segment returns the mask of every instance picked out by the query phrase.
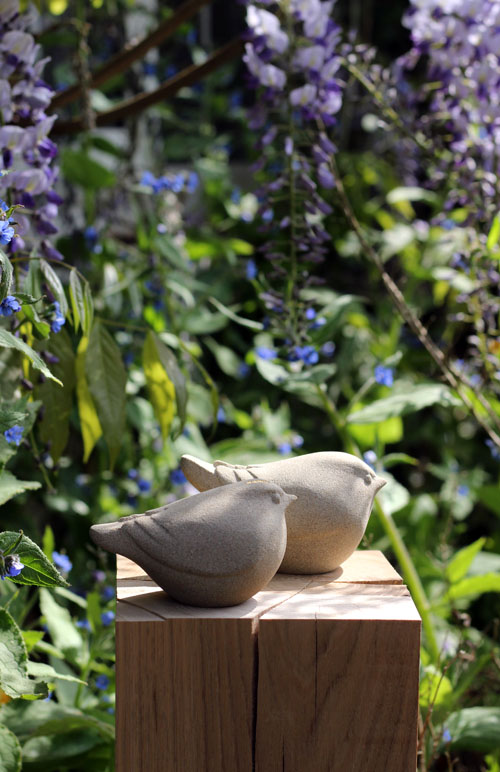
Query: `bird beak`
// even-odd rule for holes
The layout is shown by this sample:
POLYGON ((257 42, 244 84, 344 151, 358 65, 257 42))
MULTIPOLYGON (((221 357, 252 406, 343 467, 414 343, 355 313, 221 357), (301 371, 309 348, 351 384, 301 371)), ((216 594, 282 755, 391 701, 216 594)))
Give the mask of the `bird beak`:
POLYGON ((386 480, 380 477, 376 476, 374 479, 374 483, 376 488, 376 493, 387 484, 386 480))
POLYGON ((287 505, 296 500, 297 500, 297 496, 296 496, 292 494, 285 494, 285 500, 287 501, 287 505))

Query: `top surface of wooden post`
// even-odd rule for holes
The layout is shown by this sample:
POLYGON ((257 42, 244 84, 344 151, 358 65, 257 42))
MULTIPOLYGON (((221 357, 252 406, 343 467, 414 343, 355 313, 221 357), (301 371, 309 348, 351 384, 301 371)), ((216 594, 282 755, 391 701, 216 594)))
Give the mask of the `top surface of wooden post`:
POLYGON ((277 574, 265 588, 243 604, 225 608, 200 608, 183 605, 171 600, 144 572, 141 568, 125 557, 117 556, 117 622, 196 618, 201 619, 221 618, 225 619, 294 618, 341 618, 359 619, 368 618, 389 619, 420 620, 402 579, 380 551, 370 551, 358 550, 339 568, 330 573, 318 575, 297 575, 277 574), (385 604, 384 598, 391 602, 385 604))

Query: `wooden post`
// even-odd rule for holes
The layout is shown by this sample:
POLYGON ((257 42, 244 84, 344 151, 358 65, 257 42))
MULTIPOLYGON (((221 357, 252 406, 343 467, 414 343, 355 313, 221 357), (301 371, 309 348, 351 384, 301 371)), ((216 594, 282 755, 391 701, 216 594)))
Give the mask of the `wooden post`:
POLYGON ((116 650, 117 707, 116 772, 416 772, 416 762, 420 620, 405 585, 379 551, 358 551, 336 572, 311 577, 278 574, 265 589, 241 606, 224 609, 198 609, 174 603, 133 562, 118 556, 116 650))

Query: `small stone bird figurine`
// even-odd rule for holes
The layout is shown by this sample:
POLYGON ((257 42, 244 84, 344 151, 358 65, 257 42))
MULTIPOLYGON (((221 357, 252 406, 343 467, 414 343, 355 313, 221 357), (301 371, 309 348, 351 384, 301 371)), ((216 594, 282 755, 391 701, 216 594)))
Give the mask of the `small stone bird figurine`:
POLYGON ((358 546, 364 534, 376 493, 382 488, 386 481, 376 475, 368 465, 353 455, 341 452, 319 452, 259 465, 240 466, 218 461, 211 464, 188 455, 182 457, 181 468, 189 482, 202 491, 238 481, 256 479, 267 480, 278 485, 298 499, 286 510, 287 534, 287 546, 284 559, 279 570, 286 573, 303 574, 323 573, 334 570, 346 560, 358 546))
POLYGON ((90 530, 91 537, 96 544, 113 553, 118 553, 130 558, 145 570, 151 578, 175 600, 189 605, 214 607, 236 605, 248 599, 268 583, 280 566, 286 548, 286 532, 285 509, 296 497, 286 494, 278 485, 260 481, 238 483, 195 495, 145 513, 122 518, 117 522, 94 525, 90 530))

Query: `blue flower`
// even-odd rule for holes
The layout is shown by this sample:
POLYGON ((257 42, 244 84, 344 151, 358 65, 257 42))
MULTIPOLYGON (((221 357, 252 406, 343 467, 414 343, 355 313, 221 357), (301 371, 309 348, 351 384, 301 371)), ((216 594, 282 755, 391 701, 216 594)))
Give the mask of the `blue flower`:
POLYGON ((292 438, 292 444, 294 448, 298 448, 302 447, 304 443, 304 439, 301 435, 295 434, 292 438))
POLYGON ((217 413, 217 422, 220 423, 225 423, 226 421, 226 415, 225 411, 223 407, 219 407, 217 413))
POLYGON ((52 558, 55 565, 64 573, 68 573, 72 568, 72 563, 68 556, 65 554, 60 553, 56 551, 52 551, 52 558))
POLYGON ((7 295, 0 303, 0 316, 10 317, 14 313, 16 313, 21 310, 21 305, 15 297, 11 295, 7 295))
POLYGON ((189 173, 186 183, 186 190, 189 194, 195 192, 198 187, 199 183, 199 175, 193 171, 189 173))
POLYGON ((363 458, 366 464, 368 464, 373 470, 377 461, 377 457, 376 453, 372 450, 368 450, 363 454, 363 458))
POLYGON ((150 491, 152 486, 152 485, 150 481, 143 478, 138 478, 137 483, 139 489, 142 493, 146 493, 150 491))
POLYGON ((98 233, 96 228, 92 225, 87 226, 83 232, 84 240, 85 238, 86 246, 91 250, 96 244, 98 240, 98 233))
POLYGON ((319 355, 316 349, 311 345, 307 345, 305 346, 295 346, 293 350, 293 354, 298 360, 302 360, 306 365, 311 365, 316 364, 319 360, 319 355))
POLYGON ((459 486, 457 490, 457 494, 462 497, 465 497, 469 495, 470 490, 469 486, 463 484, 459 486))
POLYGON ((275 359, 277 357, 277 353, 275 349, 260 346, 255 349, 257 356, 262 359, 269 360, 275 359))
POLYGON ((389 368, 382 365, 376 365, 374 372, 374 376, 377 383, 390 387, 392 387, 394 380, 394 373, 392 368, 389 368))
POLYGON ((133 468, 128 471, 127 476, 131 479, 135 479, 138 477, 138 473, 136 469, 133 468))
POLYGON ((249 259, 246 264, 246 278, 249 280, 255 279, 258 273, 258 271, 256 263, 253 259, 249 259))
POLYGON ((170 474, 170 479, 173 485, 182 485, 186 483, 187 479, 184 474, 180 468, 172 470, 170 474))
POLYGON ((283 455, 287 455, 287 454, 291 453, 292 449, 291 443, 287 442, 281 442, 277 447, 278 452, 283 455))
POLYGON ((450 732, 448 728, 445 728, 443 732, 442 739, 444 743, 449 743, 452 741, 452 737, 450 732))
POLYGON ((0 221, 0 244, 5 245, 11 241, 15 234, 14 228, 10 224, 12 218, 8 218, 10 219, 0 221))
POLYGON ((109 601, 113 599, 115 596, 115 590, 114 586, 106 585, 102 588, 101 593, 102 597, 105 601, 109 601))
POLYGON ((238 367, 238 376, 242 378, 244 378, 248 376, 250 372, 251 369, 249 365, 242 361, 238 367))
POLYGON ((325 325, 327 321, 325 317, 317 317, 310 326, 310 329, 313 330, 318 329, 325 325))
POLYGON ((100 690, 106 690, 110 684, 110 680, 108 676, 102 674, 96 677, 95 683, 96 687, 100 690))
POLYGON ((91 627, 90 623, 88 619, 83 619, 85 620, 78 620, 76 623, 76 627, 87 630, 87 631, 91 631, 91 627))
POLYGON ((111 625, 115 618, 115 613, 112 611, 106 611, 101 614, 101 621, 103 625, 107 627, 107 626, 111 625))
POLYGON ((4 569, 0 571, 0 577, 3 581, 7 577, 12 578, 18 576, 21 572, 24 567, 20 560, 18 555, 14 554, 6 556, 4 560, 4 569))
POLYGON ((322 354, 329 357, 333 355, 336 349, 336 348, 335 344, 331 341, 329 341, 322 345, 320 350, 322 354))
POLYGON ((14 426, 4 431, 4 436, 6 440, 9 444, 13 443, 17 446, 19 446, 22 439, 24 428, 18 425, 14 425, 14 426))
POLYGON ((61 312, 59 301, 55 301, 53 305, 54 305, 54 316, 51 322, 51 329, 53 333, 59 333, 66 321, 64 316, 61 312))
POLYGON ((486 445, 490 450, 491 455, 494 460, 500 460, 500 451, 499 449, 492 439, 488 438, 485 442, 486 445))
POLYGON ((305 312, 305 318, 308 320, 314 320, 316 317, 316 312, 314 308, 307 308, 305 312))

